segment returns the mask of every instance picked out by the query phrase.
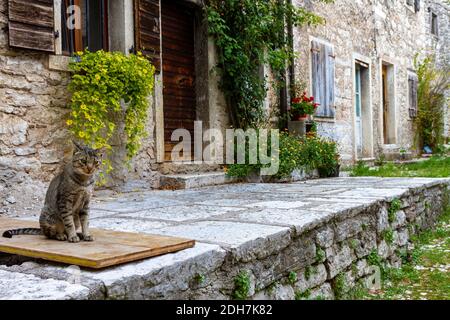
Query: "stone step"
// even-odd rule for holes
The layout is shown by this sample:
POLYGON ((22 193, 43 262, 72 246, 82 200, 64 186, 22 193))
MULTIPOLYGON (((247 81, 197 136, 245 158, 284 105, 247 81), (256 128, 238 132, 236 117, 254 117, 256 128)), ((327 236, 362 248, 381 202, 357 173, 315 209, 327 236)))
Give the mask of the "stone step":
POLYGON ((180 174, 162 175, 160 179, 160 189, 169 189, 174 190, 195 188, 218 185, 221 185, 234 182, 234 179, 229 177, 223 172, 200 172, 202 173, 184 174, 180 174))

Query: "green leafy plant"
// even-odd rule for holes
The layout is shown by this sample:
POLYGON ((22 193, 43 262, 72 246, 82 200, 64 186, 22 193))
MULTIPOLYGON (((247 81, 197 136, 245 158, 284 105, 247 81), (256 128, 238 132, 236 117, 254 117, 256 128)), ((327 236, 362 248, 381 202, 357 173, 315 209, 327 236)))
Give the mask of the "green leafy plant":
POLYGON ((194 281, 198 284, 203 284, 205 282, 206 278, 203 274, 201 274, 197 273, 194 277, 194 281))
POLYGON ((377 266, 381 268, 382 266, 382 259, 378 254, 377 250, 375 249, 373 249, 369 254, 367 257, 367 261, 370 267, 371 266, 377 266))
POLYGON ((309 289, 306 290, 302 292, 300 291, 295 292, 295 300, 302 300, 309 299, 311 295, 311 290, 309 289))
POLYGON ((383 166, 386 162, 386 158, 385 154, 381 153, 382 154, 378 155, 374 163, 377 166, 383 166))
POLYGON ((318 247, 317 246, 316 253, 316 262, 323 262, 325 258, 326 255, 324 250, 322 248, 318 247))
POLYGON ((310 278, 312 273, 312 268, 311 266, 307 266, 305 269, 304 274, 306 280, 309 281, 310 278))
POLYGON ((401 208, 402 203, 400 199, 396 198, 394 198, 391 202, 388 209, 388 221, 389 223, 393 223, 395 220, 396 214, 401 208))
POLYGON ((300 152, 300 163, 302 167, 309 169, 318 169, 321 177, 335 176, 337 173, 337 168, 339 164, 339 158, 340 158, 336 142, 323 137, 316 136, 314 133, 305 137, 302 141, 300 152))
MULTIPOLYGON (((338 163, 339 156, 336 143, 327 139, 311 135, 300 139, 285 132, 281 132, 279 138, 279 153, 278 172, 274 177, 279 179, 289 177, 294 170, 299 169, 311 170, 317 168, 323 170, 328 174, 334 172, 338 163)), ((234 164, 229 166, 227 170, 227 175, 235 177, 245 177, 263 167, 262 163, 253 164, 249 164, 249 144, 246 144, 246 164, 234 164)))
MULTIPOLYGON (((279 168, 277 174, 273 177, 278 178, 284 178, 289 176, 293 171, 301 166, 300 158, 301 154, 300 155, 301 144, 297 137, 292 136, 285 132, 281 132, 279 138, 279 155, 278 164, 279 168)), ((245 151, 246 153, 246 164, 233 164, 228 167, 227 171, 227 175, 235 177, 245 177, 249 175, 253 172, 256 172, 264 166, 259 162, 255 164, 249 164, 249 145, 247 142, 245 151)), ((270 147, 268 151, 270 154, 270 147)))
MULTIPOLYGON (((315 25, 325 22, 323 19, 299 6, 295 6, 286 1, 248 0, 211 0, 206 7, 206 14, 209 31, 218 49, 218 63, 215 69, 219 74, 221 79, 220 86, 225 95, 232 123, 237 128, 257 127, 265 118, 263 104, 268 88, 268 81, 260 76, 258 71, 261 65, 266 64, 270 66, 275 77, 273 85, 277 92, 284 81, 284 73, 294 56, 292 40, 286 36, 286 22, 294 26, 315 25)), ((328 3, 332 0, 319 0, 328 3)))
POLYGON ((72 95, 70 106, 71 112, 67 124, 70 131, 75 137, 96 148, 104 147, 111 150, 110 140, 121 122, 124 124, 124 132, 126 136, 126 146, 128 158, 133 157, 139 151, 141 140, 146 135, 145 124, 149 107, 148 97, 152 92, 154 84, 154 68, 148 60, 140 54, 127 56, 121 53, 100 51, 92 52, 87 51, 77 53, 77 59, 69 65, 73 73, 69 88, 72 95))
POLYGON ((347 290, 347 286, 346 282, 345 275, 344 273, 339 273, 335 278, 333 282, 333 289, 337 300, 338 299, 344 299, 347 290))
POLYGON ((296 272, 292 271, 291 271, 288 276, 289 283, 294 284, 296 281, 297 283, 298 277, 298 276, 296 272))
POLYGON ((419 135, 419 145, 422 147, 428 145, 434 150, 444 142, 443 136, 444 124, 444 110, 449 108, 449 99, 445 96, 445 92, 450 88, 450 65, 437 67, 432 57, 429 56, 421 61, 416 56, 415 63, 415 67, 417 71, 418 79, 417 97, 418 99, 418 112, 415 121, 419 135))
POLYGON ((243 300, 247 298, 250 290, 250 278, 248 272, 243 270, 238 274, 234 280, 235 288, 233 294, 233 298, 239 300, 243 300))
POLYGON ((321 177, 325 177, 338 176, 339 157, 340 158, 337 147, 337 142, 323 138, 320 139, 319 157, 319 161, 317 165, 317 168, 321 177))
POLYGON ((392 229, 389 228, 385 230, 384 229, 381 235, 381 237, 385 240, 387 244, 392 244, 394 240, 394 234, 392 229))

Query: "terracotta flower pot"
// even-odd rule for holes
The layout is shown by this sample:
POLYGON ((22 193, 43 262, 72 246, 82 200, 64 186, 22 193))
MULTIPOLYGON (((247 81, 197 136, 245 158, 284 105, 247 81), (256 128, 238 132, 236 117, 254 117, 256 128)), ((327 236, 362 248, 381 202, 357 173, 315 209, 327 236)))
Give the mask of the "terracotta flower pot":
POLYGON ((305 114, 303 115, 297 115, 292 119, 295 121, 299 121, 306 120, 308 117, 309 116, 305 114))

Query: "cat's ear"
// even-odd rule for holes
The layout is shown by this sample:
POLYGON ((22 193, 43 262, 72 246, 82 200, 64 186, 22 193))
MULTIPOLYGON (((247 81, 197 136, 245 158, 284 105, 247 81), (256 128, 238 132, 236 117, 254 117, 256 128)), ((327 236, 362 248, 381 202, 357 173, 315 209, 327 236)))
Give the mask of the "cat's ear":
POLYGON ((82 146, 79 144, 74 140, 72 140, 73 143, 75 148, 74 149, 74 154, 78 152, 83 150, 82 146))

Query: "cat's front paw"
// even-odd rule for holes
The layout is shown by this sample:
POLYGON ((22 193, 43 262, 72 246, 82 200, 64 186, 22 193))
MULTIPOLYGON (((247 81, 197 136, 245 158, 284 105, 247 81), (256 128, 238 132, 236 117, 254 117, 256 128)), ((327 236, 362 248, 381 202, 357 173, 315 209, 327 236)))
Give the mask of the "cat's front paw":
POLYGON ((80 242, 80 238, 76 235, 74 236, 70 236, 68 240, 68 241, 72 243, 76 243, 80 242))
POLYGON ((82 239, 84 240, 82 241, 86 241, 90 242, 94 241, 94 237, 92 235, 88 234, 87 235, 83 235, 82 239))
POLYGON ((68 239, 66 234, 57 234, 56 236, 56 240, 61 241, 67 241, 67 239, 68 239))

